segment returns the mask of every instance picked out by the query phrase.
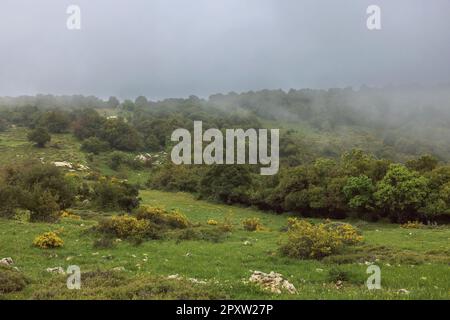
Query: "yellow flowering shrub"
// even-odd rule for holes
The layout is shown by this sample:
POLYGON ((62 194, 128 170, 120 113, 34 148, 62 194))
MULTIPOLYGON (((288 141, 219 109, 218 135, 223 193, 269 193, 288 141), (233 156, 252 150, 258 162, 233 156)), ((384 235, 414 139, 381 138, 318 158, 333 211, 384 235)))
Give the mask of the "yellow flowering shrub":
POLYGON ((218 224, 218 222, 216 220, 212 219, 208 219, 207 222, 208 225, 214 225, 214 226, 218 224))
POLYGON ((74 220, 80 220, 81 218, 80 216, 73 213, 69 211, 63 211, 62 210, 60 218, 61 217, 62 218, 66 218, 74 220))
POLYGON ((34 239, 33 244, 35 246, 43 249, 54 248, 62 247, 64 243, 62 239, 54 232, 47 232, 38 236, 34 239))
POLYGON ((121 216, 114 216, 109 219, 104 220, 100 222, 98 226, 98 230, 105 233, 109 233, 120 238, 126 238, 138 236, 142 236, 149 230, 150 226, 149 222, 145 220, 140 220, 134 217, 127 215, 121 216))
POLYGON ((408 221, 408 222, 401 225, 400 226, 401 228, 410 229, 420 229, 425 227, 425 226, 422 222, 416 221, 408 221))
POLYGON ((262 230, 263 228, 259 218, 258 218, 252 217, 254 218, 249 218, 245 219, 242 221, 243 227, 245 230, 250 231, 255 231, 262 230))
POLYGON ((358 229, 351 225, 347 223, 333 222, 329 222, 324 225, 331 231, 334 231, 344 244, 348 245, 352 245, 357 244, 363 241, 363 238, 358 229))
POLYGON ((319 259, 337 252, 344 246, 354 244, 363 240, 354 227, 348 224, 341 224, 334 226, 322 223, 315 225, 303 220, 299 220, 291 217, 288 221, 288 238, 286 242, 281 245, 281 252, 285 255, 296 258, 306 258, 319 259))
POLYGON ((217 226, 224 232, 229 232, 233 231, 233 217, 234 215, 232 211, 230 209, 225 215, 223 221, 217 226))
POLYGON ((136 214, 136 218, 140 220, 145 220, 150 221, 155 224, 161 226, 166 226, 172 228, 177 228, 181 229, 186 228, 191 225, 190 221, 188 220, 186 216, 177 210, 170 212, 158 207, 142 206, 137 210, 136 214))

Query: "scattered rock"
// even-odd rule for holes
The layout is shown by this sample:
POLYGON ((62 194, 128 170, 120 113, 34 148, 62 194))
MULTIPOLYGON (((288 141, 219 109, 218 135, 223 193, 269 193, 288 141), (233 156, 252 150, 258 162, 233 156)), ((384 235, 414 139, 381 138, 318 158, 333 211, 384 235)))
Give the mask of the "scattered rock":
POLYGON ((7 258, 2 258, 0 261, 0 265, 4 265, 9 266, 13 265, 14 263, 13 259, 10 257, 5 257, 7 258))
POLYGON ((242 243, 246 246, 251 245, 251 242, 249 241, 245 241, 242 243))
POLYGON ((183 278, 181 277, 177 274, 175 274, 167 276, 167 279, 172 280, 179 280, 183 278))
POLYGON ((293 284, 288 281, 284 279, 282 275, 278 273, 272 271, 268 274, 260 271, 254 271, 249 279, 250 282, 258 284, 265 290, 272 291, 270 292, 279 294, 285 291, 291 294, 296 294, 297 291, 293 284))
POLYGON ((53 165, 57 167, 61 167, 71 169, 73 169, 73 167, 72 163, 66 161, 63 161, 59 162, 53 162, 53 165))
POLYGON ((316 272, 323 272, 324 270, 320 268, 316 268, 316 272))
POLYGON ((406 289, 399 289, 397 293, 400 294, 411 294, 409 293, 411 292, 406 289))
POLYGON ((189 281, 196 284, 206 284, 208 283, 204 280, 200 280, 195 278, 188 278, 188 282, 189 281))
POLYGON ((118 267, 115 267, 111 270, 115 271, 119 271, 120 272, 125 271, 125 268, 122 266, 118 267))
POLYGON ((46 271, 50 273, 59 274, 65 274, 65 272, 63 268, 61 267, 55 267, 53 268, 47 268, 46 271))

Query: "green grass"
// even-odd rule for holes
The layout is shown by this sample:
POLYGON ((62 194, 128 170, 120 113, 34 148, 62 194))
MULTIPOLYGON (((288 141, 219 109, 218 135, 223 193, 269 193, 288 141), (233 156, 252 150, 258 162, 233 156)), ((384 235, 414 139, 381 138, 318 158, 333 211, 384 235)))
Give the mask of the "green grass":
POLYGON ((125 241, 120 242, 113 249, 93 249, 95 235, 88 230, 97 223, 93 220, 74 220, 64 219, 57 224, 31 223, 7 220, 0 220, 0 257, 12 257, 20 270, 30 281, 29 285, 21 292, 4 295, 7 299, 22 298, 170 298, 189 297, 193 298, 272 299, 449 299, 450 281, 448 241, 450 237, 450 228, 406 230, 395 225, 359 223, 366 242, 352 253, 346 253, 321 261, 292 259, 281 256, 277 251, 278 243, 285 235, 279 230, 286 225, 287 216, 270 214, 246 208, 240 208, 200 201, 185 193, 168 193, 156 191, 142 191, 141 196, 144 204, 163 206, 167 209, 180 209, 193 221, 205 224, 207 219, 222 220, 225 215, 232 214, 234 226, 232 234, 223 242, 159 240, 147 241, 137 246, 125 241), (76 292, 65 289, 65 277, 46 273, 45 268, 61 266, 66 269, 70 265, 78 265, 83 272, 107 271, 117 267, 124 267, 125 271, 120 273, 123 278, 116 288, 106 286, 95 289, 87 283, 86 288, 76 292), (250 276, 251 270, 274 271, 281 273, 298 288, 298 295, 274 295, 242 282, 250 276), (33 238, 42 232, 62 229, 61 236, 65 242, 64 247, 59 249, 43 250, 32 246, 33 238), (382 290, 368 291, 364 284, 367 277, 365 261, 369 257, 377 257, 375 262, 382 269, 382 290), (175 283, 164 278, 172 274, 178 274, 184 277, 208 280, 208 285, 195 285, 193 291, 180 292, 185 286, 184 282, 175 283), (150 284, 170 287, 167 294, 136 296, 130 283, 148 283, 147 290, 160 292, 150 284), (247 217, 259 217, 267 231, 253 232, 244 231, 240 222, 247 217), (337 289, 329 273, 336 268, 349 275, 342 288, 337 289), (410 290, 410 295, 398 294, 399 289, 410 290), (350 262, 340 263, 338 258, 354 260, 350 262), (243 245, 246 240, 251 245, 243 245))

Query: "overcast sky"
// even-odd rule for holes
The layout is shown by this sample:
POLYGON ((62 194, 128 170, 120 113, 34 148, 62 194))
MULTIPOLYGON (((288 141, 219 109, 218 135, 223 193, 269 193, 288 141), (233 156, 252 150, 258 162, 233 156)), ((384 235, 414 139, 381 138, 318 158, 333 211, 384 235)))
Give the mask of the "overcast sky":
POLYGON ((264 89, 315 88, 420 83, 425 84, 450 83, 450 0, 444 0, 170 0, 0 0, 0 95, 14 95, 44 93, 61 94, 91 94, 103 97, 114 95, 123 98, 145 95, 151 99, 186 96, 193 94, 203 97, 213 93, 264 89), (366 26, 366 9, 371 3, 381 6, 382 31, 369 31, 366 26), (66 26, 66 9, 71 3, 81 7, 81 31, 69 31, 66 26))

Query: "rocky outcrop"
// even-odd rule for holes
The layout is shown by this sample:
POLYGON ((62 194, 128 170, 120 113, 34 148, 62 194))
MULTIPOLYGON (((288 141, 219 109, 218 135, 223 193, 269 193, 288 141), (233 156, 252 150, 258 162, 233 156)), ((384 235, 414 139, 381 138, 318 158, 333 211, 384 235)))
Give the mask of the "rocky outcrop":
POLYGON ((259 271, 254 271, 250 277, 249 282, 258 284, 265 290, 267 290, 273 293, 280 294, 283 292, 286 292, 292 294, 296 294, 297 290, 294 285, 285 279, 283 277, 281 274, 271 271, 270 273, 266 273, 259 271))

